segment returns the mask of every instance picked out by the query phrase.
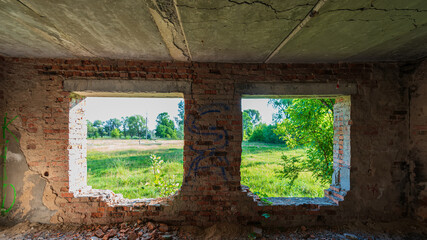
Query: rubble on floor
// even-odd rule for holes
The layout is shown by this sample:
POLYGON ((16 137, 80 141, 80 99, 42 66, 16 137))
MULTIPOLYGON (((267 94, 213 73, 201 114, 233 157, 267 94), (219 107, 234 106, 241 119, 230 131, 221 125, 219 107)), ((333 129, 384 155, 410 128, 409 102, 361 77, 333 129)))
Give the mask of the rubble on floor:
POLYGON ((106 225, 54 225, 26 222, 17 224, 8 228, 4 227, 0 227, 0 239, 59 239, 122 240, 150 240, 155 239, 164 240, 187 239, 185 240, 200 239, 259 239, 263 240, 272 239, 298 239, 329 240, 333 239, 338 240, 357 240, 365 239, 369 240, 384 239, 402 240, 411 239, 427 239, 427 230, 426 226, 401 223, 378 224, 372 223, 357 224, 350 226, 330 227, 326 228, 301 226, 297 228, 290 228, 285 230, 271 229, 266 229, 259 226, 245 226, 237 224, 225 223, 219 223, 203 229, 195 226, 171 226, 164 223, 147 222, 139 221, 132 223, 126 223, 106 225))

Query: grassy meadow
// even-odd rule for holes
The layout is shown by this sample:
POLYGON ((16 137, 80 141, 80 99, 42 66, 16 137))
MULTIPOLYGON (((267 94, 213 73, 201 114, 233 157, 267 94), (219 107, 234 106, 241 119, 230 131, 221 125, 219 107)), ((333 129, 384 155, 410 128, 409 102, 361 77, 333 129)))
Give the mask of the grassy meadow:
MULTIPOLYGON (((127 198, 152 198, 161 196, 159 189, 154 183, 156 182, 155 173, 172 184, 181 184, 183 177, 183 141, 175 140, 148 141, 128 140, 88 140, 87 164, 88 168, 88 184, 96 189, 110 189, 116 193, 120 193, 127 198), (163 162, 159 171, 153 171, 151 157, 152 153, 161 158, 163 162)), ((323 197, 323 192, 328 186, 317 183, 311 176, 310 172, 302 173, 293 185, 289 185, 287 180, 280 178, 276 172, 281 169, 281 157, 283 153, 294 155, 304 155, 304 149, 288 150, 283 145, 262 143, 244 142, 242 146, 242 159, 241 172, 242 184, 248 186, 252 192, 258 192, 260 196, 277 197, 323 197)))

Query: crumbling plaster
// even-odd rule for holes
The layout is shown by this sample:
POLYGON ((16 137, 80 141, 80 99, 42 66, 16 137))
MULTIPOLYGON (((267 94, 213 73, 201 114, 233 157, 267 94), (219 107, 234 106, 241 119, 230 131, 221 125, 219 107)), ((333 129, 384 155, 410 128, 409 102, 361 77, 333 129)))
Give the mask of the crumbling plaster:
MULTIPOLYGON (((412 168, 423 173, 425 134, 424 108, 425 63, 421 64, 414 75, 410 74, 417 88, 415 94, 409 95, 408 82, 401 75, 401 64, 394 63, 336 64, 237 64, 129 61, 119 60, 67 60, 0 58, 0 81, 1 114, 21 115, 13 125, 14 131, 20 135, 20 144, 16 144, 13 152, 22 151, 25 165, 17 169, 6 166, 14 176, 15 186, 22 186, 22 192, 18 197, 17 205, 6 219, 20 221, 63 222, 107 223, 143 218, 173 222, 208 225, 218 221, 257 221, 278 226, 333 224, 370 218, 379 221, 387 221, 414 214, 422 218, 425 207, 423 191, 411 192, 409 175, 413 174, 412 168), (180 193, 162 205, 120 206, 111 206, 101 198, 86 196, 76 197, 70 192, 68 175, 70 142, 69 131, 70 92, 63 90, 65 79, 116 80, 156 81, 160 85, 164 79, 191 83, 191 93, 183 95, 186 101, 186 114, 197 116, 199 110, 209 106, 226 107, 230 112, 224 115, 218 114, 218 122, 208 119, 204 124, 229 128, 231 143, 220 153, 229 158, 233 164, 225 168, 231 182, 224 182, 223 178, 213 175, 217 171, 209 171, 198 180, 182 189, 180 193), (235 87, 247 83, 338 83, 344 86, 349 83, 357 85, 357 93, 351 96, 351 153, 350 190, 338 206, 258 206, 244 189, 240 190, 239 173, 241 131, 240 96, 235 87), (271 212, 273 222, 260 218, 260 212, 271 212)), ((186 144, 205 144, 187 131, 186 144)), ((422 174, 416 173, 413 185, 418 191, 423 184, 422 174)), ((189 167, 188 160, 193 158, 188 147, 185 151, 184 167, 189 167)))

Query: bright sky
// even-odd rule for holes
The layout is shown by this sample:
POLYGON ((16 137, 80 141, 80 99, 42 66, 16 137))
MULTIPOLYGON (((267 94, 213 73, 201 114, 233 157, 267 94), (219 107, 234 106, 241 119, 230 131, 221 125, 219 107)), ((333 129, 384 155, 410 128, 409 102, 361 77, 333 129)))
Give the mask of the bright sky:
MULTIPOLYGON (((168 112, 172 120, 178 115, 178 102, 184 99, 178 98, 118 98, 96 97, 89 97, 86 99, 87 103, 87 110, 86 115, 88 120, 92 122, 96 120, 106 121, 112 118, 116 118, 121 119, 121 117, 136 115, 136 114, 148 117, 148 129, 155 129, 156 123, 155 121, 158 115, 163 112, 168 112)), ((259 111, 261 115, 261 119, 263 123, 271 124, 274 111, 273 107, 267 104, 269 99, 242 99, 242 110, 249 109, 255 109, 259 111)))

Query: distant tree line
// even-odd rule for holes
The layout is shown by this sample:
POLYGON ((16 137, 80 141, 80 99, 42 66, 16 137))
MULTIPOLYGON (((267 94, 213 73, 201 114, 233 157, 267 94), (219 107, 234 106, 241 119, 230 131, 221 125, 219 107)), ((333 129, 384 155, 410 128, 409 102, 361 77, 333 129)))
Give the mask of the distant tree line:
POLYGON ((184 104, 181 100, 178 105, 178 117, 175 117, 175 124, 167 112, 160 113, 156 119, 156 128, 152 130, 147 129, 146 119, 141 115, 137 115, 122 117, 121 119, 113 118, 106 121, 96 120, 93 122, 87 120, 87 134, 88 138, 102 138, 106 137, 115 138, 125 138, 129 139, 134 138, 151 139, 155 138, 178 139, 183 139, 184 111, 184 104))
POLYGON ((253 142, 277 143, 285 143, 285 140, 280 137, 280 135, 276 134, 275 131, 278 125, 276 121, 272 124, 268 125, 264 123, 261 123, 261 118, 260 114, 258 110, 251 109, 247 109, 242 112, 243 134, 243 140, 253 142))

